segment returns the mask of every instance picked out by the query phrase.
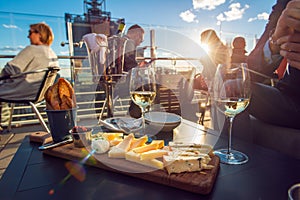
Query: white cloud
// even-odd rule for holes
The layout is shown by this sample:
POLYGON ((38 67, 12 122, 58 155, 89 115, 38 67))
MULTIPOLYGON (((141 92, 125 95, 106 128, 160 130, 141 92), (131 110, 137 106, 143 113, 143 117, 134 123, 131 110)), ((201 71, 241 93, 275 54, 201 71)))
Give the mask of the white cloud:
POLYGON ((24 46, 20 45, 21 46, 13 47, 9 46, 5 46, 1 48, 0 47, 0 51, 7 52, 17 52, 23 49, 24 48, 26 48, 24 46))
POLYGON ((179 15, 182 19, 183 20, 190 23, 194 21, 195 21, 196 15, 195 15, 189 10, 186 11, 179 14, 181 15, 179 15))
POLYGON ((221 21, 230 21, 237 20, 242 18, 245 12, 249 7, 250 6, 246 4, 243 8, 242 8, 240 3, 234 3, 229 6, 229 11, 226 11, 222 13, 217 16, 217 20, 220 22, 221 21))
POLYGON ((9 24, 11 25, 3 24, 1 25, 5 28, 12 29, 17 29, 19 28, 15 25, 13 25, 9 24))
POLYGON ((256 17, 252 18, 250 18, 249 17, 248 22, 251 22, 257 20, 268 20, 269 16, 269 14, 265 12, 264 12, 260 14, 259 13, 256 17))
POLYGON ((69 55, 69 51, 60 51, 60 54, 63 55, 69 55))
POLYGON ((212 10, 216 8, 218 6, 226 2, 226 0, 193 0, 193 8, 196 9, 212 10))

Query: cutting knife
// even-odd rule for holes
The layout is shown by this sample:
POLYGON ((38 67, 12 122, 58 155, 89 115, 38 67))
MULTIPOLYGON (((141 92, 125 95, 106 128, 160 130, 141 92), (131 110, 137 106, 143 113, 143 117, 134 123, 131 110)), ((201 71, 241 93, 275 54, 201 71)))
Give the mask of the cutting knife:
POLYGON ((57 142, 43 145, 39 147, 39 150, 44 150, 52 148, 66 144, 73 142, 73 139, 70 137, 60 142, 57 142))

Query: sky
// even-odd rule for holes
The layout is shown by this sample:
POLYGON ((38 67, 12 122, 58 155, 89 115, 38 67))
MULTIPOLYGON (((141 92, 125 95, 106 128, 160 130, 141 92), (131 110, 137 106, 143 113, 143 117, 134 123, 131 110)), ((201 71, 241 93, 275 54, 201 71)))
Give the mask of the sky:
MULTIPOLYGON (((174 31, 200 45, 200 33, 207 28, 211 28, 215 29, 224 42, 230 43, 234 36, 245 36, 247 43, 247 50, 250 51, 253 47, 255 38, 259 38, 262 33, 272 6, 277 0, 106 0, 102 4, 104 10, 111 12, 112 18, 125 18, 125 23, 129 25, 137 23, 144 27, 174 31)), ((29 24, 44 21, 51 26, 55 35, 55 40, 52 46, 55 51, 58 55, 68 55, 68 47, 61 47, 60 43, 67 40, 64 21, 64 17, 65 13, 82 15, 86 10, 84 4, 84 0, 22 0, 0 0, 0 38, 0 54, 13 55, 29 43, 27 36, 29 24)), ((177 38, 168 43, 168 48, 172 49, 171 45, 177 43, 186 44, 177 38)), ((146 34, 144 45, 149 45, 149 39, 146 34)), ((164 38, 170 39, 166 32, 164 38)))

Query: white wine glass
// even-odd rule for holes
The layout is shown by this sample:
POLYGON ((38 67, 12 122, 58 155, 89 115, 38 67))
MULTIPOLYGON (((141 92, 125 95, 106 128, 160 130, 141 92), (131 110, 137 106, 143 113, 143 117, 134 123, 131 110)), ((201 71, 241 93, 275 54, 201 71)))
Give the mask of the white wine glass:
POLYGON ((214 151, 215 155, 219 156, 222 163, 229 164, 242 164, 248 162, 248 157, 243 153, 232 149, 231 145, 232 135, 232 127, 235 116, 245 110, 248 105, 250 101, 251 92, 250 85, 251 85, 250 78, 250 74, 246 63, 229 63, 227 64, 219 64, 214 78, 213 88, 212 95, 212 99, 218 111, 220 111, 225 115, 229 122, 228 139, 228 145, 226 149, 221 149, 214 151))
POLYGON ((146 109, 152 104, 156 96, 156 85, 155 72, 153 68, 149 67, 136 67, 131 70, 130 83, 130 96, 133 102, 140 107, 142 115, 142 135, 145 135, 145 117, 144 119, 146 109))

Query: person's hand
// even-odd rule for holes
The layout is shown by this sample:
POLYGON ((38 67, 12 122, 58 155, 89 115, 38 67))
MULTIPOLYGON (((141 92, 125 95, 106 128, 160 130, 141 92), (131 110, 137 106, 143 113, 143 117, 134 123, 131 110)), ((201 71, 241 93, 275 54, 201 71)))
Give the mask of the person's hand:
POLYGON ((288 63, 292 66, 300 70, 300 32, 296 32, 296 30, 294 33, 287 36, 281 37, 282 38, 278 39, 278 43, 282 44, 281 45, 280 47, 281 47, 280 53, 283 57, 287 58, 288 63))
POLYGON ((277 22, 276 28, 273 34, 274 39, 276 40, 282 37, 292 33, 295 31, 296 31, 300 32, 300 0, 291 0, 287 5, 285 9, 284 9, 277 22))
POLYGON ((282 56, 287 58, 290 65, 296 68, 300 69, 300 0, 291 0, 287 5, 285 9, 282 13, 278 20, 276 28, 274 32, 273 37, 276 41, 276 43, 281 46, 279 47, 281 48, 280 53, 282 56))

